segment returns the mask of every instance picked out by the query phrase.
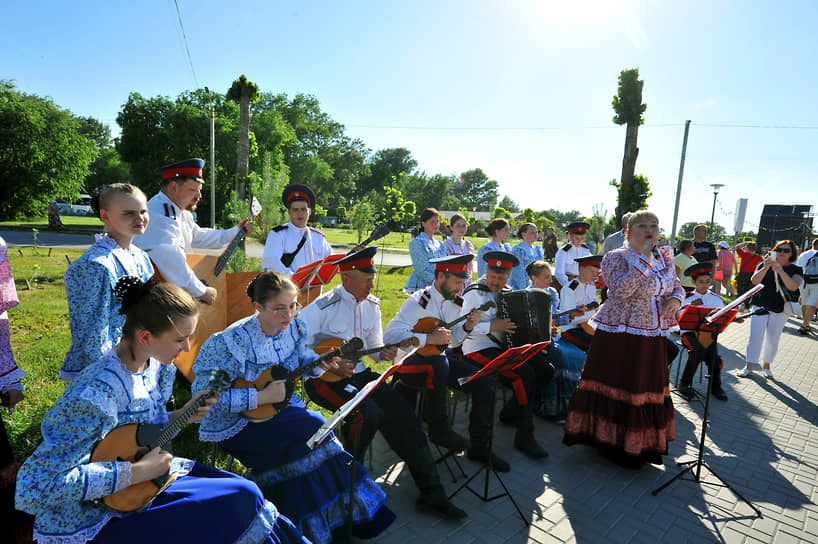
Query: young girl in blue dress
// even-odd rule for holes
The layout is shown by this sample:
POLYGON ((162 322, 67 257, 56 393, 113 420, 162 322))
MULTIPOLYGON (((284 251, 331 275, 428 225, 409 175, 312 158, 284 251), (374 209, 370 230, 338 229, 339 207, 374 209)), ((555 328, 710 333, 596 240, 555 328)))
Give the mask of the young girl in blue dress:
POLYGON ((515 290, 522 290, 526 289, 529 283, 529 276, 526 269, 528 265, 536 261, 544 261, 543 249, 540 245, 535 245, 538 237, 538 229, 536 225, 529 222, 520 226, 518 230, 518 235, 522 241, 514 247, 511 252, 518 258, 519 264, 513 267, 509 283, 510 287, 515 290))
MULTIPOLYGON (((284 381, 273 381, 259 392, 254 388, 230 388, 223 393, 200 427, 200 440, 218 442, 220 447, 251 469, 247 477, 257 483, 267 498, 273 501, 314 544, 342 541, 346 535, 352 458, 333 436, 312 450, 305 443, 325 421, 319 413, 305 410, 305 402, 294 393, 289 400, 289 405, 274 417, 262 422, 250 422, 241 412, 285 400, 284 381)), ((277 272, 265 272, 254 279, 246 289, 256 311, 253 315, 238 321, 208 339, 201 348, 193 367, 196 378, 191 389, 196 393, 207 388, 206 377, 215 366, 227 372, 231 381, 241 378, 253 383, 269 366, 280 365, 290 372, 315 360, 317 355, 305 347, 306 331, 304 322, 294 317, 297 310, 297 289, 289 278, 277 272)), ((359 538, 369 538, 382 532, 394 519, 394 515, 385 505, 386 495, 358 463, 354 485, 353 520, 351 534, 359 538)))
MULTIPOLYGON (((170 363, 181 351, 189 349, 189 338, 197 325, 198 303, 179 287, 150 280, 146 284, 137 278, 124 277, 116 285, 126 317, 121 339, 115 349, 79 374, 42 422, 43 442, 19 470, 16 498, 17 508, 35 515, 34 537, 40 544, 93 542, 100 543, 190 542, 305 543, 301 533, 265 499, 256 485, 248 480, 154 448, 138 461, 90 462, 91 455, 98 442, 120 425, 139 423, 167 425, 198 399, 197 395, 179 411, 168 413, 165 407, 171 393, 176 369, 170 363), (123 514, 108 508, 99 499, 130 486, 169 473, 178 477, 143 510, 123 514)), ((189 421, 199 421, 205 416, 216 399, 209 399, 189 421)))
POLYGON ((504 218, 494 218, 485 229, 491 238, 488 242, 479 249, 477 254, 478 270, 478 278, 485 276, 487 269, 487 262, 483 257, 484 254, 491 251, 502 251, 511 253, 511 247, 506 241, 510 235, 510 223, 504 218))
MULTIPOLYGON (((568 413, 568 405, 579 382, 586 355, 580 348, 566 341, 560 341, 560 335, 555 327, 567 325, 574 317, 585 314, 581 309, 552 320, 552 343, 547 347, 546 358, 555 368, 554 378, 539 389, 533 403, 534 412, 545 419, 553 421, 560 421, 565 419, 568 413)), ((556 315, 559 311, 560 296, 552 285, 553 275, 547 262, 540 260, 529 264, 525 269, 531 281, 528 288, 544 289, 551 297, 551 316, 556 315)))
POLYGON ((126 275, 136 276, 146 282, 155 272, 146 253, 132 243, 134 236, 144 233, 149 220, 145 196, 139 188, 128 184, 118 183, 101 187, 99 195, 100 218, 106 226, 106 234, 96 235, 96 242, 76 261, 70 265, 64 277, 69 309, 72 343, 59 373, 61 379, 70 381, 83 369, 96 361, 111 349, 118 342, 125 317, 119 311, 120 306, 113 291, 117 279, 126 275))
POLYGON ((446 256, 446 249, 443 243, 435 239, 434 235, 439 231, 440 221, 439 212, 434 208, 427 208, 421 213, 419 226, 420 232, 409 244, 409 250, 413 268, 403 290, 408 294, 432 285, 435 276, 434 264, 429 262, 430 259, 446 256))

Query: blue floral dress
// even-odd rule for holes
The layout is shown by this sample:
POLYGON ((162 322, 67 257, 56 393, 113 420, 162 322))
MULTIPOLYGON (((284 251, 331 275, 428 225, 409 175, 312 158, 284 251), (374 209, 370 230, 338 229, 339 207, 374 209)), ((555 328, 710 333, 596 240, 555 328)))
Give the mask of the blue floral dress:
MULTIPOLYGON (((326 422, 319 413, 306 410, 304 401, 294 393, 289 406, 271 419, 263 422, 250 422, 241 415, 242 411, 257 408, 257 391, 253 388, 232 388, 223 392, 200 426, 200 440, 219 442, 219 446, 252 470, 246 476, 258 484, 268 499, 272 501, 316 544, 328 543, 345 535, 351 477, 349 465, 352 459, 334 436, 310 451, 305 442, 326 422)), ((316 354, 305 347, 305 326, 301 320, 295 319, 284 329, 272 337, 262 331, 256 314, 238 321, 208 339, 202 347, 193 367, 196 378, 192 387, 194 393, 207 388, 206 378, 215 366, 228 373, 232 382, 239 377, 254 382, 269 366, 278 365, 292 371, 316 359, 316 354)), ((396 517, 385 505, 386 496, 382 489, 370 478, 365 468, 358 463, 356 470, 352 535, 367 539, 382 532, 396 517)))
MULTIPOLYGON (((562 420, 567 416, 569 403, 579 382, 586 357, 586 353, 578 347, 568 342, 560 342, 559 333, 546 349, 546 358, 555 368, 554 377, 537 391, 532 402, 532 406, 535 413, 548 420, 562 420)), ((551 315, 556 315, 559 310, 559 295, 553 287, 545 289, 551 297, 552 304, 551 315)), ((553 324, 557 326, 567 325, 570 320, 568 314, 553 320, 553 324)))
POLYGON ((515 290, 522 290, 526 289, 529 283, 529 277, 526 271, 526 267, 531 263, 538 260, 544 260, 543 251, 541 246, 532 246, 522 241, 512 249, 512 253, 519 259, 520 264, 513 267, 511 276, 509 282, 509 286, 515 290))
POLYGON ((499 244, 492 239, 478 250, 477 257, 478 275, 478 279, 486 274, 487 267, 487 263, 483 258, 484 254, 490 251, 503 251, 511 253, 511 246, 507 243, 499 244))
POLYGON ((265 500, 255 484, 237 476, 178 457, 173 457, 170 472, 178 477, 149 506, 139 512, 121 513, 109 509, 97 500, 131 485, 131 465, 128 461, 90 462, 91 454, 97 443, 111 431, 122 425, 136 423, 166 424, 169 420, 165 405, 171 394, 176 368, 151 359, 145 372, 131 373, 112 352, 80 373, 42 421, 43 442, 20 468, 16 493, 16 508, 35 515, 34 539, 40 544, 99 542, 125 543, 166 542, 236 542, 247 543, 270 542, 307 543, 287 518, 279 514, 273 504, 265 500))
POLYGON ((72 342, 59 374, 60 379, 71 381, 78 373, 108 352, 119 340, 125 317, 119 313, 120 305, 113 292, 117 280, 124 275, 136 276, 146 281, 155 273, 148 255, 132 243, 129 249, 121 248, 114 239, 104 234, 97 236, 96 243, 83 253, 81 257, 69 266, 64 276, 69 308, 69 320, 71 328, 72 342))
POLYGON ((421 232, 420 234, 410 241, 409 246, 410 257, 414 268, 405 285, 404 291, 409 294, 432 285, 434 281, 435 268, 434 264, 429 262, 430 259, 447 256, 446 249, 443 243, 428 236, 425 232, 421 232))

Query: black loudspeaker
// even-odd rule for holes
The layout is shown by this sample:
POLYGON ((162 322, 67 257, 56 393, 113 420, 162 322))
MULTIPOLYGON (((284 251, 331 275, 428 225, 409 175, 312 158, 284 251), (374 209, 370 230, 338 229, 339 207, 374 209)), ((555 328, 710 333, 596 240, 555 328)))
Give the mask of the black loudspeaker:
POLYGON ((792 240, 798 245, 799 250, 803 250, 805 241, 812 231, 813 222, 812 211, 812 205, 768 205, 764 206, 760 221, 757 242, 760 253, 770 248, 778 241, 786 239, 792 240))

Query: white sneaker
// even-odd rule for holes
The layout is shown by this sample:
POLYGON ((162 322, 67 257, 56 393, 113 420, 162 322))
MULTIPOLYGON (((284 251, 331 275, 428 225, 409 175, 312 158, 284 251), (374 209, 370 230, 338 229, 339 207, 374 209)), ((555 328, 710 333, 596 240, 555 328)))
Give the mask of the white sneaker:
POLYGON ((744 367, 744 368, 736 372, 737 377, 741 378, 745 378, 750 376, 752 374, 752 370, 746 367, 744 367))
POLYGON ((774 379, 771 370, 767 368, 766 368, 762 370, 762 372, 766 379, 774 379))

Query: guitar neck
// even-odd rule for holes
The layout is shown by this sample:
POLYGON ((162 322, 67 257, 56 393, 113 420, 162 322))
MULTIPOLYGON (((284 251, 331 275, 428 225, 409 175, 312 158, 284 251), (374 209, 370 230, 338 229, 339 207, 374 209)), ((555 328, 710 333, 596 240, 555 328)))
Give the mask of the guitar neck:
POLYGON ((396 347, 399 347, 403 344, 400 342, 395 342, 397 343, 388 344, 374 348, 365 349, 356 351, 350 354, 348 358, 353 359, 357 359, 365 355, 367 355, 396 347))
POLYGON ((151 449, 158 447, 165 449, 172 439, 198 410, 204 405, 206 401, 216 395, 216 392, 211 391, 198 399, 180 414, 171 424, 164 428, 154 443, 150 445, 151 449))
POLYGON ((242 228, 239 231, 227 247, 218 258, 217 264, 214 270, 214 276, 218 276, 225 268, 231 256, 245 238, 246 233, 242 228))
POLYGON ((309 363, 290 371, 286 376, 286 381, 291 381, 310 371, 324 362, 339 354, 341 349, 336 349, 322 355, 317 359, 309 363))

